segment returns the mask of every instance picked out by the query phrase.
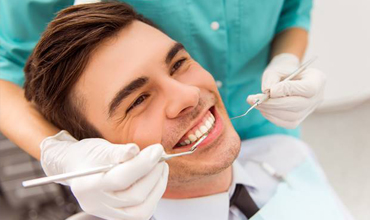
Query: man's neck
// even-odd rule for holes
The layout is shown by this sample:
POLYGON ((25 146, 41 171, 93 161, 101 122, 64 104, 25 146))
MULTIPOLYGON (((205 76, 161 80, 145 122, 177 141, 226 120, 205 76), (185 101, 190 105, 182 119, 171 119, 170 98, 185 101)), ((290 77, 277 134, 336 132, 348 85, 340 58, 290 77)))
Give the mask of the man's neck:
POLYGON ((180 186, 172 186, 174 187, 169 186, 164 193, 163 198, 170 199, 180 199, 193 198, 207 196, 224 192, 228 191, 229 188, 232 182, 232 165, 220 173, 210 176, 205 177, 207 178, 198 179, 180 186))

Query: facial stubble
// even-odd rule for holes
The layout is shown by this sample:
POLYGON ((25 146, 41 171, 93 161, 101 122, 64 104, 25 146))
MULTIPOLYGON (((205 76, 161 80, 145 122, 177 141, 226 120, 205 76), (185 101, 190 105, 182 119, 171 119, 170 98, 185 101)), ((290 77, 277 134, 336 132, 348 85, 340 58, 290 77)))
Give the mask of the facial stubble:
MULTIPOLYGON (((230 167, 238 155, 240 150, 240 139, 230 122, 230 124, 225 125, 225 130, 216 141, 209 146, 196 152, 198 160, 189 160, 189 158, 184 157, 176 158, 171 161, 167 161, 170 167, 170 172, 168 184, 169 187, 180 187, 185 184, 190 184, 193 182, 198 182, 202 179, 206 179, 218 174, 230 167)), ((226 112, 220 111, 221 115, 226 115, 226 112)), ((220 110, 225 108, 216 108, 220 110)))

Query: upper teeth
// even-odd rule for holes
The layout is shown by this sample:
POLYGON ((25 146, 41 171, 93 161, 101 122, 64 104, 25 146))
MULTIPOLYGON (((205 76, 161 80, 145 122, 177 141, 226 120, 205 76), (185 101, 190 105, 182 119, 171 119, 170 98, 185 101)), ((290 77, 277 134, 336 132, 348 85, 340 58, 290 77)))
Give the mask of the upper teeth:
POLYGON ((187 139, 186 139, 182 142, 179 144, 183 146, 194 142, 198 140, 203 134, 207 133, 211 129, 214 124, 215 120, 215 118, 212 114, 209 114, 208 118, 204 119, 202 123, 194 132, 188 135, 187 139))

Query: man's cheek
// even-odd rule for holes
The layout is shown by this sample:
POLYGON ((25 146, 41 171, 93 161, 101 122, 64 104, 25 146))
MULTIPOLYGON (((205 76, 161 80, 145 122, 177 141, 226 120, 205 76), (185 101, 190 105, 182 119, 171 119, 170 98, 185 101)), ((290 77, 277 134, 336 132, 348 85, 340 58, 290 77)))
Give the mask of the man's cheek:
MULTIPOLYGON (((135 131, 133 135, 133 142, 137 144, 140 148, 141 150, 149 146, 154 144, 161 143, 162 138, 162 134, 161 130, 163 130, 157 127, 155 122, 147 121, 146 120, 147 123, 140 123, 135 129, 135 131)), ((142 120, 142 122, 145 122, 145 120, 142 120)))
POLYGON ((198 63, 196 63, 193 69, 194 73, 197 77, 203 79, 199 82, 202 82, 204 85, 205 86, 209 88, 216 89, 217 91, 217 88, 215 80, 212 74, 210 73, 206 70, 198 63))
POLYGON ((201 87, 207 89, 208 91, 212 91, 212 92, 217 94, 218 97, 217 98, 221 97, 220 96, 216 82, 212 75, 209 72, 205 71, 203 73, 202 80, 200 82, 202 83, 201 87))

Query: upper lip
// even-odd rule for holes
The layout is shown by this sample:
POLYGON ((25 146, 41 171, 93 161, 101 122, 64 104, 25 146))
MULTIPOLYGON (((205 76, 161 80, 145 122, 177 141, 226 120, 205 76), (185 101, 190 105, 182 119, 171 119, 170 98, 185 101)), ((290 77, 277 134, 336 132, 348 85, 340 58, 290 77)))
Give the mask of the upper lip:
POLYGON ((197 117, 197 118, 193 120, 193 121, 189 126, 184 133, 182 133, 180 137, 177 140, 174 146, 172 147, 175 147, 182 137, 196 125, 201 122, 201 121, 207 112, 212 107, 214 107, 212 106, 208 108, 206 108, 203 110, 202 111, 197 117))

